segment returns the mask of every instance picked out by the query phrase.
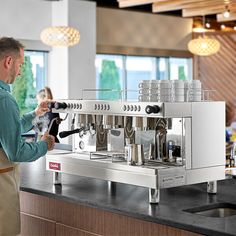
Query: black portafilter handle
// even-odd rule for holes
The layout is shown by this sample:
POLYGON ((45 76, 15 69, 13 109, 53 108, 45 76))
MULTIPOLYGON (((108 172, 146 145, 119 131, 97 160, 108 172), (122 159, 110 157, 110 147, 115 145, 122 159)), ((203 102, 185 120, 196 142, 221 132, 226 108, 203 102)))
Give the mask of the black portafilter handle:
POLYGON ((55 108, 55 102, 49 102, 48 105, 49 110, 50 109, 55 108))
POLYGON ((59 133, 59 137, 62 138, 64 138, 72 134, 79 133, 85 129, 83 127, 81 128, 68 131, 63 131, 59 133))
POLYGON ((62 103, 58 102, 55 102, 54 104, 54 108, 57 109, 66 109, 67 108, 67 104, 63 102, 62 103))

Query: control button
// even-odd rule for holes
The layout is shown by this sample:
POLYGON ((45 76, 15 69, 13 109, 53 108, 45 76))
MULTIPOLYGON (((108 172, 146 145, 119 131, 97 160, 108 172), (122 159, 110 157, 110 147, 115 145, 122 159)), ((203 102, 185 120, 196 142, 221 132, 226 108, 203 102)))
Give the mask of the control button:
POLYGON ((145 110, 147 114, 149 114, 154 113, 154 114, 159 112, 160 111, 160 107, 156 105, 151 106, 149 105, 147 106, 146 106, 145 110))

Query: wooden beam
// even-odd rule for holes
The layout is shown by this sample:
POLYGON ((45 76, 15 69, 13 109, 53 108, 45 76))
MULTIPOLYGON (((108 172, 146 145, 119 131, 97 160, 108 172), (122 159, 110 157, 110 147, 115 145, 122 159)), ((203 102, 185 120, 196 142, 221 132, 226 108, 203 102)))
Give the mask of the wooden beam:
POLYGON ((151 4, 152 3, 156 1, 154 0, 118 0, 119 6, 121 8, 136 6, 141 5, 151 4))
POLYGON ((214 7, 217 6, 224 6, 223 0, 214 0, 216 1, 208 0, 200 0, 190 3, 182 3, 182 1, 176 0, 172 0, 174 1, 168 0, 170 1, 157 2, 153 3, 152 10, 152 11, 156 13, 161 12, 171 11, 184 9, 193 8, 214 7))
MULTIPOLYGON (((225 7, 223 4, 222 6, 210 7, 194 8, 183 9, 182 14, 183 17, 191 17, 195 16, 208 15, 221 13, 225 11, 225 7)), ((236 7, 234 6, 236 5, 231 5, 232 7, 230 8, 233 12, 236 7)))

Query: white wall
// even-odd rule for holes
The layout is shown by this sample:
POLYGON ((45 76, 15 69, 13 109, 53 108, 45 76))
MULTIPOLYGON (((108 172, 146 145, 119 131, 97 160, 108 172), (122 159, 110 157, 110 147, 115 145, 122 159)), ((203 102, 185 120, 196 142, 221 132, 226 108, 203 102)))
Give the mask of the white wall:
POLYGON ((79 30, 81 36, 79 44, 68 48, 59 48, 53 47, 50 56, 50 75, 49 86, 53 89, 55 98, 71 99, 74 98, 82 98, 82 88, 95 88, 95 67, 96 45, 96 4, 93 2, 73 0, 63 0, 65 1, 53 2, 52 5, 52 19, 53 25, 68 25, 79 30))
POLYGON ((4 36, 13 37, 19 39, 36 40, 40 40, 40 33, 42 29, 51 25, 51 3, 47 1, 25 0, 1 0, 0 9, 0 36, 4 36))

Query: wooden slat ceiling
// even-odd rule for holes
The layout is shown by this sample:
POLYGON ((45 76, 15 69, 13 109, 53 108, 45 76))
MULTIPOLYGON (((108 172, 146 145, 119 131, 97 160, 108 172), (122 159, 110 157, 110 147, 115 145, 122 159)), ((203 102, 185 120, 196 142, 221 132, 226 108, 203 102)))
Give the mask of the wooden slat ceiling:
POLYGON ((203 16, 217 14, 217 21, 232 21, 236 20, 236 0, 117 0, 120 8, 139 6, 140 5, 152 4, 152 12, 155 13, 169 12, 173 11, 182 10, 182 16, 185 17, 203 16), (230 12, 230 17, 226 18, 221 15, 227 8, 230 12))

